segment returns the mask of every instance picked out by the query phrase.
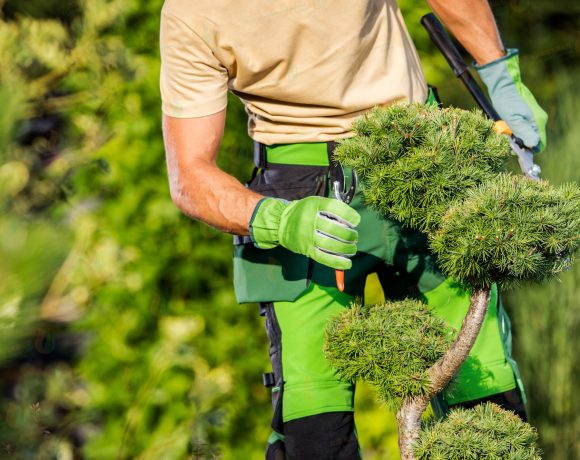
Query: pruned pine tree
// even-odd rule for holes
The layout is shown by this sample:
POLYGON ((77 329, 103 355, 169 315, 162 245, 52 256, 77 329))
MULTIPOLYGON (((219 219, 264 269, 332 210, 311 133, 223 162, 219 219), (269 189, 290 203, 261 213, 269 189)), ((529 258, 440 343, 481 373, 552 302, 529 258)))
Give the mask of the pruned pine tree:
POLYGON ((417 104, 374 110, 355 124, 356 136, 341 143, 336 153, 338 160, 357 171, 364 184, 364 195, 368 204, 385 215, 398 220, 408 227, 425 232, 442 269, 451 277, 471 290, 470 308, 455 339, 450 341, 445 325, 434 318, 426 307, 415 301, 390 302, 370 307, 356 306, 330 324, 327 332, 326 355, 344 378, 353 381, 359 379, 367 380, 377 388, 379 396, 398 411, 399 443, 402 459, 461 459, 485 457, 491 459, 540 459, 535 432, 530 426, 495 406, 483 406, 475 410, 458 412, 421 433, 421 416, 432 398, 448 384, 468 355, 478 335, 489 304, 491 287, 495 283, 507 286, 526 280, 539 281, 553 276, 570 265, 580 245, 580 188, 574 183, 555 188, 544 181, 536 182, 505 172, 504 164, 510 152, 507 139, 494 133, 493 124, 477 112, 429 107, 417 104))

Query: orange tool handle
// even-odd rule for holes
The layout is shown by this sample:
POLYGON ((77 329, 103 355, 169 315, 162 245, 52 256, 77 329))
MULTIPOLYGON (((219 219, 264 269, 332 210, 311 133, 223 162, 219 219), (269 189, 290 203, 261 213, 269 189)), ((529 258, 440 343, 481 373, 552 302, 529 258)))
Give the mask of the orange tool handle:
POLYGON ((502 135, 502 134, 510 136, 514 133, 512 131, 504 120, 499 120, 495 121, 494 126, 493 128, 496 133, 502 135))
POLYGON ((344 274, 344 270, 335 270, 336 284, 337 287, 340 292, 343 292, 345 288, 344 274))

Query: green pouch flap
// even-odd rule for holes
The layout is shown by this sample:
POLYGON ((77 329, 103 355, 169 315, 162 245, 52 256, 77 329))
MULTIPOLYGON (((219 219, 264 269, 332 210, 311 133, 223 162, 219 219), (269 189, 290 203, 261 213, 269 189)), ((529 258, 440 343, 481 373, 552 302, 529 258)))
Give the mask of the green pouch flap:
MULTIPOLYGON (((237 236, 234 240, 234 290, 239 303, 295 301, 310 285, 309 274, 311 260, 304 256, 292 252, 280 246, 269 249, 260 249, 254 246, 250 238, 237 236)), ((315 195, 325 194, 325 188, 328 166, 297 165, 291 164, 269 164, 267 168, 263 168, 248 185, 248 188, 265 196, 293 200, 315 195)), ((288 161, 303 161, 302 154, 308 154, 319 163, 328 162, 326 143, 319 144, 313 143, 280 146, 276 147, 276 159, 280 160, 286 152, 288 161)), ((268 147, 268 161, 269 163, 272 148, 268 147)))
POLYGON ((286 301, 293 301, 308 288, 309 283, 308 277, 309 261, 307 257, 293 253, 280 246, 270 249, 258 249, 251 242, 234 245, 234 289, 238 303, 286 301))

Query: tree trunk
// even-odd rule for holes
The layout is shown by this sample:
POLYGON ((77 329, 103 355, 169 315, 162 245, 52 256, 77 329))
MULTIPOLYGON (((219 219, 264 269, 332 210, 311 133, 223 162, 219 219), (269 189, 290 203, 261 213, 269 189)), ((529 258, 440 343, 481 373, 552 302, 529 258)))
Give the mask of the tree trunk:
POLYGON ((398 430, 398 441, 401 460, 415 460, 415 456, 413 450, 413 445, 419 436, 420 430, 420 421, 422 413, 425 411, 429 403, 429 398, 428 396, 414 398, 404 399, 400 409, 397 414, 398 430))
POLYGON ((474 289, 471 296, 469 309, 462 323, 461 328, 455 341, 445 355, 434 364, 428 371, 431 383, 430 391, 425 395, 403 400, 401 407, 397 414, 399 441, 401 460, 416 460, 413 450, 413 445, 418 438, 420 431, 420 419, 422 414, 428 406, 430 400, 445 387, 457 372, 471 350, 480 330, 489 305, 491 289, 474 289))

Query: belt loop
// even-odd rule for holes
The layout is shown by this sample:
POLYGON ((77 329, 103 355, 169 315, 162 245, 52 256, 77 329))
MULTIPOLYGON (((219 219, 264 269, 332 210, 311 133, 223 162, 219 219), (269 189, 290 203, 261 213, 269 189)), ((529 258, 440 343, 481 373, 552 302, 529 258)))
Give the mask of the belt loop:
POLYGON ((265 145, 259 142, 254 141, 254 163, 257 168, 266 168, 267 166, 266 150, 265 145))
POLYGON ((334 157, 334 151, 336 147, 336 142, 332 141, 328 141, 330 142, 327 142, 327 151, 329 163, 330 168, 331 167, 336 166, 336 161, 334 157))
POLYGON ((276 382, 275 376, 273 372, 269 372, 267 373, 263 373, 262 375, 262 379, 263 385, 267 388, 271 388, 275 386, 276 382))
POLYGON ((336 146, 336 142, 330 140, 327 144, 327 149, 329 164, 329 172, 328 177, 330 182, 329 186, 331 191, 334 184, 337 180, 344 188, 344 174, 342 168, 339 163, 334 156, 334 151, 336 146))

